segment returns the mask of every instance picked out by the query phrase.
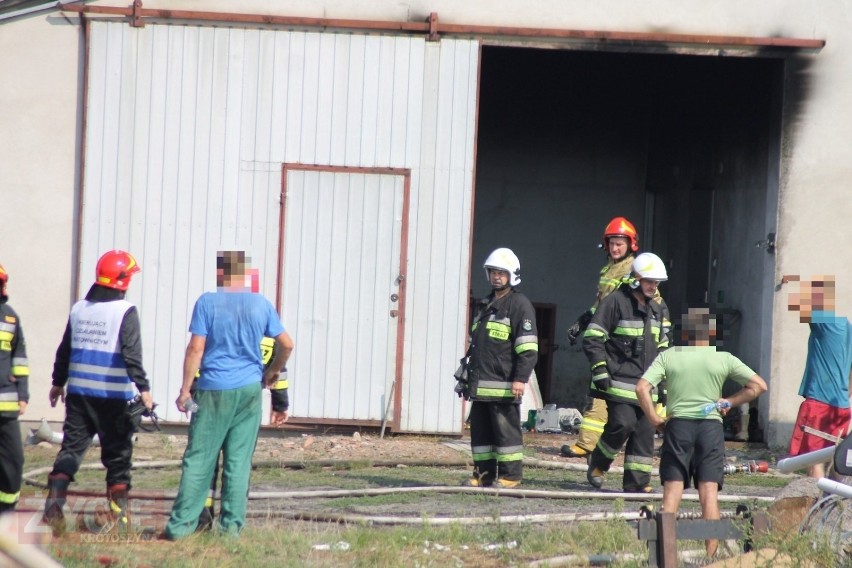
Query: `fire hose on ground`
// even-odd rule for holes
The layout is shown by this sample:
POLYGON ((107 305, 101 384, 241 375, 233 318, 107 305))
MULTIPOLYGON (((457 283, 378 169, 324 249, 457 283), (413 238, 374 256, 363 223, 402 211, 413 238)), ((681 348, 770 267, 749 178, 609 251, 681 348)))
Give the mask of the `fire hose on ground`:
MULTIPOLYGON (((281 519, 339 523, 368 523, 374 525, 481 525, 499 523, 514 523, 591 522, 618 519, 628 521, 638 520, 642 512, 611 512, 561 513, 455 517, 384 516, 331 513, 311 511, 253 510, 247 511, 247 517, 258 519, 281 519)), ((619 500, 645 502, 662 499, 662 494, 655 494, 588 491, 556 491, 521 489, 501 489, 445 486, 422 486, 418 487, 376 488, 345 490, 298 491, 251 491, 247 497, 251 500, 332 498, 410 493, 435 493, 448 494, 469 493, 521 498, 619 500)), ((254 462, 253 469, 266 467, 300 469, 311 467, 336 467, 351 463, 352 460, 276 461, 254 462)), ((469 467, 470 459, 458 459, 437 463, 430 460, 393 460, 368 462, 371 467, 423 466, 434 467, 469 467)), ((586 465, 525 458, 525 464, 534 467, 582 472, 588 470, 586 465)), ((176 491, 133 491, 133 500, 172 501, 176 496, 176 491)), ((750 462, 742 465, 727 464, 725 474, 767 472, 766 462, 750 462)), ((33 438, 60 444, 63 436, 54 432, 44 419, 41 426, 32 432, 33 438)), ((133 469, 149 469, 179 467, 183 460, 163 460, 133 463, 133 469)), ((51 467, 43 467, 24 473, 24 482, 35 487, 46 488, 46 484, 35 478, 51 472, 51 467)), ((739 502, 745 500, 761 502, 774 501, 773 497, 720 495, 719 502, 739 502)), ((136 516, 167 516, 171 511, 166 508, 147 508, 136 516)), ((69 490, 69 496, 103 496, 102 491, 69 490)), ((81 465, 81 470, 104 469, 101 463, 81 465)), ((573 556, 553 559, 557 565, 579 559, 573 556)), ((684 494, 683 501, 697 501, 698 495, 684 494)), ((624 468, 612 467, 611 473, 622 473, 624 468)))
MULTIPOLYGON (((520 498, 573 499, 594 499, 636 501, 644 502, 663 499, 661 494, 631 493, 591 491, 557 491, 522 489, 502 489, 443 486, 380 488, 342 490, 263 492, 249 491, 249 500, 332 498, 383 495, 405 493, 441 493, 445 494, 462 493, 489 494, 520 498)), ((311 467, 337 467, 351 463, 353 460, 317 460, 303 461, 268 460, 253 462, 252 468, 277 468, 300 469, 311 467)), ((371 467, 396 467, 400 465, 411 467, 469 467, 470 459, 437 461, 431 460, 389 460, 368 462, 371 467)), ((579 472, 587 472, 588 465, 526 458, 523 463, 528 466, 579 472)), ((765 473, 769 470, 766 462, 752 462, 741 464, 726 464, 725 473, 765 473)), ((152 491, 134 490, 134 499, 153 500, 174 500, 177 491, 152 491)), ((133 469, 147 469, 180 467, 182 460, 133 462, 133 469)), ((36 438, 55 443, 61 443, 62 434, 53 432, 45 420, 33 434, 36 438)), ((45 489, 47 485, 36 478, 52 471, 50 466, 26 472, 23 476, 24 483, 45 489)), ((774 501, 773 497, 740 495, 719 495, 719 502, 738 502, 743 500, 762 501, 774 501)), ((67 493, 73 496, 100 497, 103 492, 74 489, 67 493)), ((104 469, 101 463, 82 465, 80 469, 104 469)), ((684 494, 683 501, 698 501, 698 495, 684 494)), ((609 473, 616 474, 623 473, 623 467, 611 467, 609 473)), ((651 475, 660 475, 655 467, 651 475)), ((311 514, 293 513, 305 517, 311 514)), ((360 519, 369 521, 368 517, 358 517, 360 519)), ((494 522, 494 518, 489 516, 489 522, 494 522)), ((438 518, 435 522, 445 522, 438 518)))
MULTIPOLYGON (((662 494, 657 494, 589 491, 558 491, 527 489, 503 489, 449 486, 415 486, 409 487, 291 491, 249 491, 248 498, 252 501, 271 500, 358 497, 409 493, 470 494, 488 494, 497 496, 530 499, 584 499, 638 501, 645 502, 662 500, 662 494)), ((634 513, 602 513, 555 515, 528 515, 478 518, 470 517, 381 517, 357 515, 342 515, 308 512, 272 512, 265 510, 250 512, 250 516, 261 518, 271 516, 308 520, 321 520, 337 522, 370 522, 376 524, 405 524, 413 522, 424 524, 481 524, 498 522, 540 522, 619 519, 632 520, 634 513)), ((315 461, 265 461, 253 463, 253 468, 271 467, 300 469, 310 467, 334 467, 351 463, 351 460, 319 460, 315 461)), ((397 460, 371 464, 372 467, 421 466, 466 467, 470 463, 466 460, 450 461, 438 463, 424 460, 397 460)), ((156 491, 134 490, 133 500, 172 501, 176 497, 177 491, 156 491)), ((26 484, 46 489, 47 484, 36 479, 50 472, 52 467, 44 467, 26 472, 23 477, 26 484)), ((166 460, 146 462, 134 462, 133 469, 149 469, 179 467, 182 460, 166 460)), ((744 500, 759 502, 771 502, 775 497, 752 495, 719 495, 719 502, 740 502, 744 500)), ((102 491, 75 489, 68 492, 70 496, 102 497, 102 491)), ((81 465, 81 470, 104 470, 100 463, 81 465)), ((698 496, 693 494, 684 494, 683 501, 698 501, 698 496)), ((168 514, 168 510, 152 510, 150 514, 168 514)), ((549 463, 536 459, 536 466, 549 463)))
MULTIPOLYGON (((430 493, 451 494, 470 493, 529 499, 583 499, 637 501, 645 502, 662 500, 661 494, 584 491, 558 491, 527 489, 501 489, 451 486, 418 486, 410 487, 299 491, 250 491, 248 497, 252 501, 294 499, 328 499, 410 493, 430 493)), ((476 524, 524 522, 528 523, 594 521, 618 518, 632 521, 639 513, 583 513, 473 517, 434 517, 376 516, 290 511, 251 510, 247 513, 250 518, 279 518, 331 522, 365 522, 375 524, 476 524)), ((253 468, 278 468, 301 469, 312 467, 338 467, 348 464, 353 460, 322 460, 300 461, 268 460, 252 463, 253 468)), ((409 467, 469 467, 470 459, 438 461, 430 460, 392 460, 368 462, 371 467, 396 467, 402 465, 409 467)), ((587 471, 587 465, 525 458, 525 466, 581 472, 587 471)), ((767 462, 748 462, 743 464, 727 464, 725 474, 768 472, 767 462)), ((175 499, 177 491, 156 491, 134 490, 133 500, 170 501, 175 499)), ((51 472, 50 466, 26 472, 22 478, 29 485, 45 489, 48 485, 37 478, 51 472)), ((148 469, 180 467, 182 460, 134 462, 133 469, 148 469)), ((740 502, 747 499, 756 502, 772 502, 774 497, 742 495, 719 495, 719 502, 740 502)), ((61 435, 53 432, 44 420, 42 426, 32 433, 38 438, 55 443, 61 442, 61 435)), ((68 492, 70 496, 101 497, 102 491, 75 489, 68 492)), ((144 515, 168 515, 169 510, 148 508, 144 515)), ((81 470, 104 469, 100 463, 81 465, 81 470)), ((698 501, 698 495, 684 494, 683 501, 698 501)), ((624 468, 614 467, 609 471, 614 474, 622 473, 624 468)), ((658 475, 656 468, 651 474, 658 475)))

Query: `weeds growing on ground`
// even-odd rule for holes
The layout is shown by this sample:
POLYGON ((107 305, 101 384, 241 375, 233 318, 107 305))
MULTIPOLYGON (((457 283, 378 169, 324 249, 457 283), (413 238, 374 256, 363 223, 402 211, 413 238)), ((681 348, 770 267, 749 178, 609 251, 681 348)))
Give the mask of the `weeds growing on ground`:
POLYGON ((503 524, 472 526, 457 524, 447 526, 375 527, 364 524, 343 526, 293 522, 280 525, 247 528, 238 539, 207 534, 195 535, 177 543, 157 541, 145 543, 123 542, 91 544, 78 534, 65 537, 51 547, 51 551, 66 567, 86 567, 104 563, 117 567, 158 566, 166 567, 236 566, 374 566, 378 567, 413 566, 505 566, 568 554, 631 552, 643 555, 643 548, 636 539, 633 529, 623 521, 613 520, 601 523, 555 524, 551 525, 503 524))

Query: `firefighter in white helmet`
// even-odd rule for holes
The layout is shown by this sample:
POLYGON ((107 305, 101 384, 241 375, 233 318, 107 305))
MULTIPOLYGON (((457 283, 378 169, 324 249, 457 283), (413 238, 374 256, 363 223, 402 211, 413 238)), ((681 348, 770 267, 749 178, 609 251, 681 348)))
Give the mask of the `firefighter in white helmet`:
POLYGON ((472 401, 470 416, 472 454, 474 462, 473 476, 464 483, 469 486, 513 488, 520 484, 522 477, 523 443, 520 419, 520 403, 538 356, 538 342, 534 308, 528 298, 515 289, 521 283, 519 259, 509 248, 498 248, 489 255, 484 264, 485 273, 492 290, 491 294, 480 302, 478 312, 471 326, 467 387, 463 395, 472 401))
MULTIPOLYGON (((587 478, 590 484, 597 488, 602 487, 604 476, 616 455, 626 443, 624 463, 623 488, 624 492, 651 492, 650 477, 653 462, 654 428, 642 411, 636 393, 636 385, 657 354, 669 346, 669 335, 664 322, 669 320, 666 303, 653 301, 658 295, 658 285, 667 279, 666 267, 659 257, 651 253, 641 253, 633 261, 631 279, 601 301, 584 335, 583 347, 592 368, 592 395, 607 400, 608 420, 601 436, 589 459, 587 478)), ((658 397, 656 387, 651 395, 656 404, 658 397)))

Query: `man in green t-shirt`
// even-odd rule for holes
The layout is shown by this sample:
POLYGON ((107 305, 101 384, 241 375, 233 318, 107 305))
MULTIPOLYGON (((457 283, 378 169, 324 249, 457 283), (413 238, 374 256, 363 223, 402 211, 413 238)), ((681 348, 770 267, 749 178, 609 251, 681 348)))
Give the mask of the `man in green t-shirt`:
MULTIPOLYGON (((718 492, 723 486, 724 436, 722 417, 729 409, 750 402, 768 389, 764 380, 736 357, 726 352, 717 351, 711 343, 716 337, 716 317, 706 308, 690 308, 682 319, 682 338, 687 345, 669 349, 659 354, 637 384, 636 391, 640 406, 653 426, 665 434, 661 451, 660 476, 664 488, 662 510, 668 512, 677 512, 685 486, 692 482, 697 489, 704 519, 719 519, 718 492), (667 381, 668 389, 667 418, 663 419, 657 415, 650 391, 663 380, 667 381), (743 386, 740 391, 726 399, 721 397, 723 384, 728 378, 743 386)), ((705 542, 708 557, 715 554, 719 541, 709 540, 705 542)))

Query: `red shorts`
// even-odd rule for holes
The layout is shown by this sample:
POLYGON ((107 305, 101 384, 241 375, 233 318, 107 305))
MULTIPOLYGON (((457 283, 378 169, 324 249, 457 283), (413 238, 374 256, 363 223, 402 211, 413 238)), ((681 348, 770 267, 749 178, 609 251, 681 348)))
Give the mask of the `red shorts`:
POLYGON ((796 422, 789 446, 789 456, 796 456, 825 448, 834 445, 835 443, 804 431, 802 427, 806 426, 833 436, 845 436, 850 422, 850 408, 839 408, 807 397, 800 406, 796 422))

